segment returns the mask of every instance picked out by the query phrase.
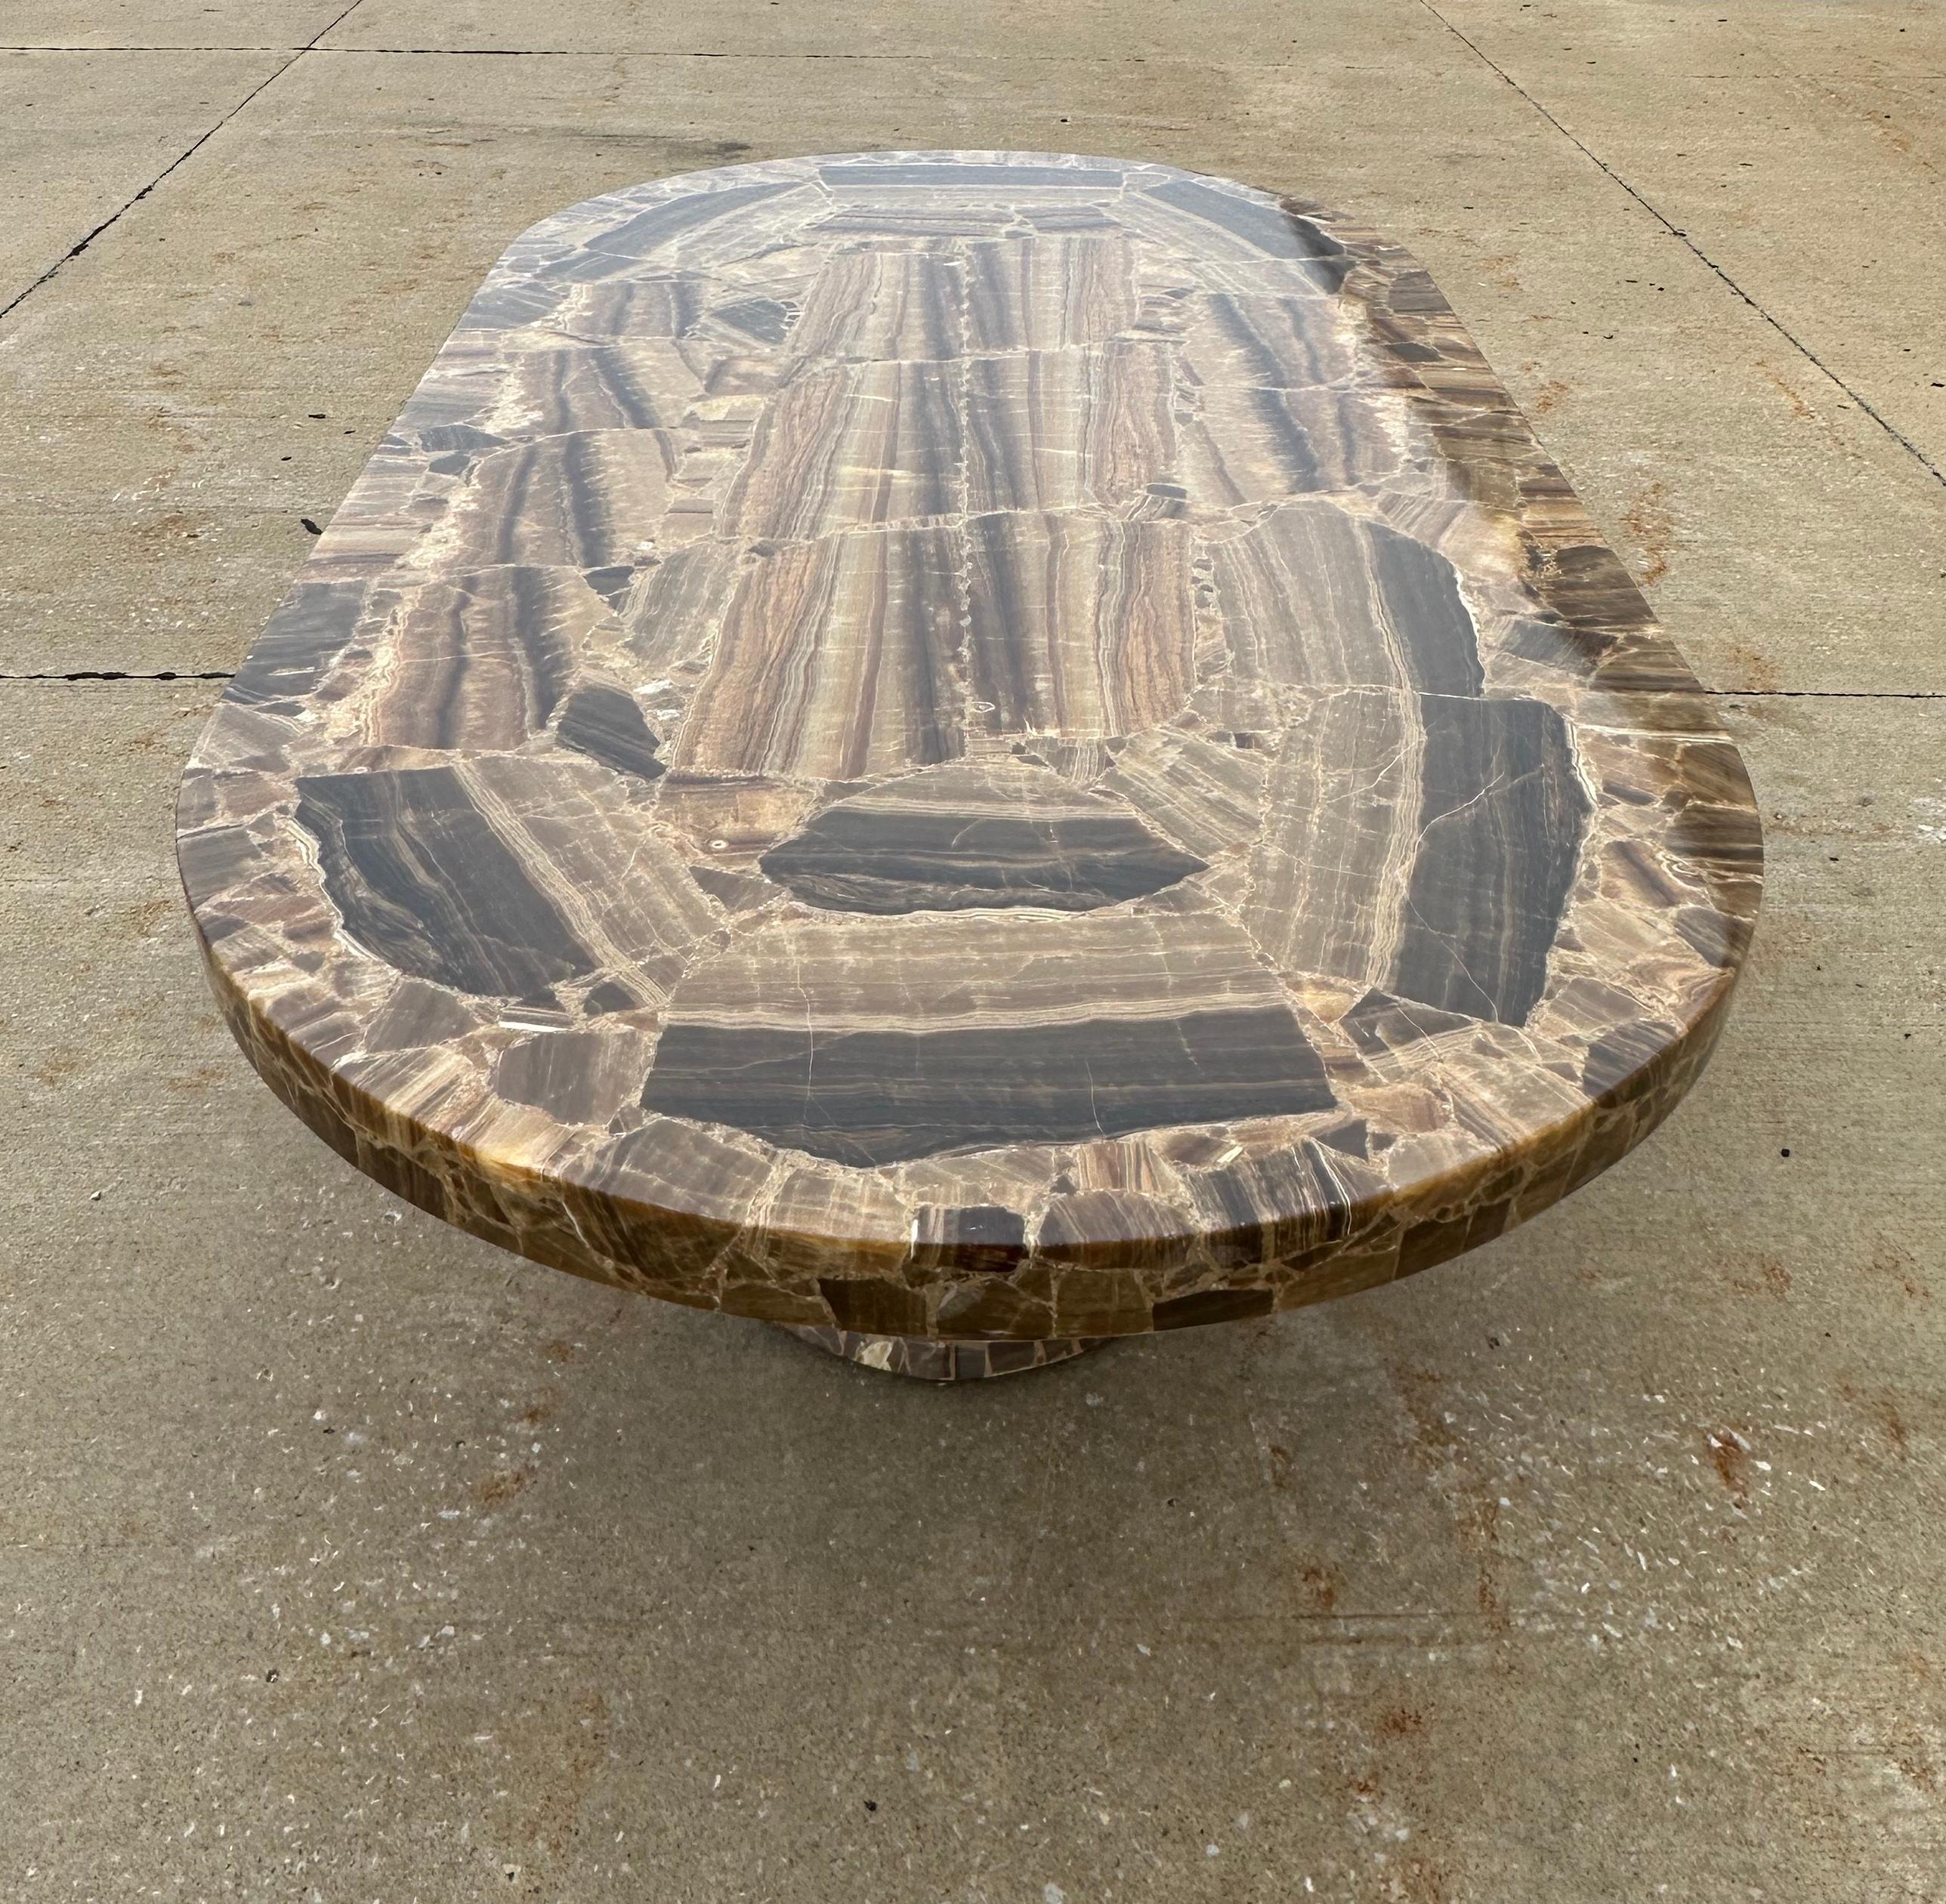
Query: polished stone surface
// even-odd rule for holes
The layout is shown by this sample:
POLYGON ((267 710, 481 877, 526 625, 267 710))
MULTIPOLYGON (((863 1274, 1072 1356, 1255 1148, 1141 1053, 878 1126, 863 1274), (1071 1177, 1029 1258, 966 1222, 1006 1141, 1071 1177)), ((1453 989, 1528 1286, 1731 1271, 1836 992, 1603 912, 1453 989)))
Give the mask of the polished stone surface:
POLYGON ((1262 1315, 1420 1269, 1496 1235, 1592 1177, 1654 1127, 1696 1075, 1719 1029, 1758 902, 1760 831, 1740 760, 1641 597, 1422 270, 1378 235, 1313 208, 1158 166, 1045 156, 958 153, 781 161, 668 181, 578 205, 525 233, 497 265, 224 698, 185 779, 179 854, 218 995, 252 1062, 312 1126, 400 1194, 535 1259, 687 1304, 857 1336, 1053 1341, 1262 1315))

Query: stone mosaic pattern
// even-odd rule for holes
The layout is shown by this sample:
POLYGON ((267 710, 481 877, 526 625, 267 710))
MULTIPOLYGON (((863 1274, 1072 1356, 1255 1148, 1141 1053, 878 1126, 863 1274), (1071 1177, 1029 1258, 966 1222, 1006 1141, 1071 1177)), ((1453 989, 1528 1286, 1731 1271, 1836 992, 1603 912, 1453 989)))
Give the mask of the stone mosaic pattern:
POLYGON ((593 199, 535 226, 498 263, 224 697, 184 778, 178 850, 214 986, 245 1051, 282 1098, 362 1169, 429 1211, 536 1260, 681 1303, 857 1337, 1055 1342, 1262 1315, 1415 1271, 1491 1238, 1589 1180, 1648 1133, 1694 1079, 1719 1030, 1758 904, 1761 831, 1741 764, 1677 653, 1423 269, 1378 234, 1310 205, 1159 166, 1056 156, 946 153, 793 159, 686 176, 593 199))
POLYGON ((812 1325, 786 1325, 790 1333, 823 1351, 879 1371, 941 1384, 990 1379, 1058 1364, 1085 1353, 1099 1342, 1058 1338, 961 1340, 869 1335, 812 1325))

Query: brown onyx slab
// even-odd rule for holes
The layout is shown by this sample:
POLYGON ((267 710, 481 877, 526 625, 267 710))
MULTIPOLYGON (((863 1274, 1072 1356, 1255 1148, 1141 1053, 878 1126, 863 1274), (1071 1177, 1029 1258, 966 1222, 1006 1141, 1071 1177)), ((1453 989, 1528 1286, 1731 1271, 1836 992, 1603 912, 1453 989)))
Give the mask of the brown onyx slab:
POLYGON ((252 1062, 311 1127, 382 1183, 460 1226, 543 1262, 686 1304, 777 1321, 867 1364, 953 1379, 1046 1364, 1100 1338, 1265 1315, 1416 1270, 1488 1239, 1586 1181, 1648 1133, 1697 1075, 1720 1026, 1759 903, 1761 835, 1743 767, 1678 653, 1424 270, 1382 236, 1319 208, 1157 165, 1050 155, 912 153, 780 161, 663 181, 576 205, 522 235, 494 269, 225 694, 184 776, 179 856, 215 990, 252 1062))

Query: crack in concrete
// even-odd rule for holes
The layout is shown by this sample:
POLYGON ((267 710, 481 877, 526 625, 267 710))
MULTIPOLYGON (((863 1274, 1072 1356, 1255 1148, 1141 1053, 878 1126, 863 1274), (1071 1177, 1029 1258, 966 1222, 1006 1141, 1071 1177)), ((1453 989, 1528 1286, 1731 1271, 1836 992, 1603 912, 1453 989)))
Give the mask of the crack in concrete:
POLYGON ((1728 289, 1917 461, 1938 483, 1946 486, 1946 471, 1758 301, 1632 184, 1572 131, 1429 0, 1418 2, 1434 19, 1670 233, 1676 239, 1728 289))
MULTIPOLYGON (((146 199, 165 180, 301 59, 360 5, 363 0, 351 0, 351 3, 307 42, 291 51, 291 54, 124 204, 88 233, 0 309, 0 322, 3 322, 31 296, 84 252, 135 205, 146 199)), ((128 49, 146 51, 188 51, 218 50, 260 52, 277 50, 261 48, 221 49, 128 49)), ((8 48, 4 51, 112 51, 119 49, 85 49, 8 48)))

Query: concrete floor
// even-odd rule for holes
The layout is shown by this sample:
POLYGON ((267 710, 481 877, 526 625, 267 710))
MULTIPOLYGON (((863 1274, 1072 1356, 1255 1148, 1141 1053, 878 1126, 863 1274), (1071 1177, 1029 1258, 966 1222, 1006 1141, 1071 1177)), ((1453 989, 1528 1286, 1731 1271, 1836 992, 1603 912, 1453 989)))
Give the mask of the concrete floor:
POLYGON ((7 0, 0 28, 0 1128, 11 1134, 0 1248, 0 1898, 1026 1901, 1946 1899, 1946 1064, 1939 916, 1946 887, 1946 299, 1939 273, 1946 10, 1878 0, 1404 0, 602 4, 602 0, 7 0), (761 1327, 650 1306, 516 1262, 391 1200, 313 1140, 246 1071, 205 1000, 174 880, 171 797, 203 713, 437 346, 505 240, 545 211, 620 184, 745 156, 900 143, 1055 147, 1169 159, 1355 207, 1419 250, 1667 619, 1747 750, 1769 825, 1770 891, 1737 1019, 1704 1086, 1645 1151, 1532 1227, 1425 1278, 1265 1325, 1141 1342, 987 1391, 936 1392, 839 1366, 761 1327))

